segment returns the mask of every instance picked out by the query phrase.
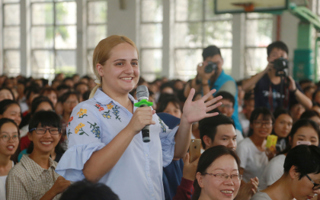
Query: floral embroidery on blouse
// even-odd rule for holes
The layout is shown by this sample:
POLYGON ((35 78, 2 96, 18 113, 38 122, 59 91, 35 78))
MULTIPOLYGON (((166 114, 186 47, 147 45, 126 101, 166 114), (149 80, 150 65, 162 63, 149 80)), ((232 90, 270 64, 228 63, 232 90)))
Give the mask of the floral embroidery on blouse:
POLYGON ((70 129, 69 128, 67 134, 68 138, 69 136, 72 132, 71 133, 70 129))
POLYGON ((90 128, 92 128, 91 132, 95 135, 95 137, 99 138, 100 140, 100 131, 99 126, 95 123, 93 124, 88 121, 89 125, 90 123, 90 128))
POLYGON ((166 128, 162 120, 159 118, 159 122, 161 126, 162 132, 166 132, 166 128))
POLYGON ((110 110, 106 111, 101 115, 105 118, 110 119, 111 119, 110 110))
POLYGON ((101 104, 97 104, 99 103, 95 104, 95 107, 98 108, 100 112, 104 110, 104 109, 101 104))
POLYGON ((110 103, 106 105, 109 110, 113 108, 113 104, 111 103, 110 103))
POLYGON ((75 134, 78 134, 79 130, 80 131, 79 135, 87 134, 85 135, 89 136, 87 133, 86 134, 82 128, 85 126, 83 123, 79 123, 77 127, 75 129, 75 134))
POLYGON ((88 116, 87 113, 87 109, 84 109, 80 108, 80 111, 76 114, 80 117, 78 118, 83 118, 84 116, 88 116))
POLYGON ((68 122, 67 127, 68 127, 73 119, 73 116, 71 116, 68 122))
POLYGON ((119 116, 119 106, 115 105, 116 106, 112 107, 112 112, 115 116, 115 119, 119 120, 121 123, 121 118, 119 116))

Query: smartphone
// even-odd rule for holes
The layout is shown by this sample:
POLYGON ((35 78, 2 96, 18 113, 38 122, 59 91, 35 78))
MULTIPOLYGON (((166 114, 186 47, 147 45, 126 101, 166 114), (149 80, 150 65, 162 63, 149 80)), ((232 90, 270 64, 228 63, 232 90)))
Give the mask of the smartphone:
POLYGON ((309 141, 297 141, 297 145, 311 145, 311 142, 309 141))
POLYGON ((189 150, 190 157, 189 161, 190 163, 196 160, 196 159, 200 157, 201 153, 201 139, 191 139, 189 150))

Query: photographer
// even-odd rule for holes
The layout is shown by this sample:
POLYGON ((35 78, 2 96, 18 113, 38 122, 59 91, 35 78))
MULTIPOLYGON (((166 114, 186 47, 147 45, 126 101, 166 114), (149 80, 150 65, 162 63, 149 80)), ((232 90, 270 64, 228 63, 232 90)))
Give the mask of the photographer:
MULTIPOLYGON (((184 96, 187 97, 189 93, 191 88, 195 88, 196 92, 200 92, 204 95, 210 92, 210 90, 215 89, 219 92, 222 91, 226 91, 232 94, 235 98, 234 111, 232 115, 232 119, 234 120, 235 124, 237 130, 242 131, 241 125, 239 121, 238 114, 238 102, 237 98, 238 94, 236 82, 231 76, 226 74, 222 68, 224 62, 219 48, 213 45, 205 48, 202 53, 203 61, 202 63, 198 64, 197 69, 197 74, 195 78, 189 81, 185 88, 184 92, 184 96)), ((211 99, 214 97, 212 95, 211 99)))
POLYGON ((242 86, 245 91, 248 91, 254 88, 255 107, 259 107, 263 106, 269 108, 272 112, 278 107, 282 107, 289 110, 290 105, 298 102, 303 105, 306 109, 311 109, 312 103, 310 99, 302 93, 299 84, 294 81, 292 77, 287 74, 288 66, 288 48, 284 42, 277 41, 270 44, 267 48, 267 59, 269 63, 265 69, 261 72, 250 78, 242 82, 242 86))

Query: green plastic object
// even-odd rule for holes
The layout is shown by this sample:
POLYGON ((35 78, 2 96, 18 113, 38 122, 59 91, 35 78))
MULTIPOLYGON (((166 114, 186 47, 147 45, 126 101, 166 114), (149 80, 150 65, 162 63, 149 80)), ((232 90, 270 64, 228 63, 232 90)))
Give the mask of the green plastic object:
POLYGON ((136 107, 140 107, 144 105, 148 106, 152 106, 153 104, 153 102, 150 102, 145 99, 143 99, 133 105, 136 107))
POLYGON ((314 80, 314 74, 313 55, 313 51, 310 49, 298 49, 294 51, 294 67, 293 69, 294 79, 297 80, 307 79, 314 80))

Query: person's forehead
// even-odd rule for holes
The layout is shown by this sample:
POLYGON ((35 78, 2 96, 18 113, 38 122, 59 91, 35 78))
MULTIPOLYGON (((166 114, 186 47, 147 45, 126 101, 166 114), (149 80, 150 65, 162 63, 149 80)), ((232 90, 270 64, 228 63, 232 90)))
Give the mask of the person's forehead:
POLYGON ((218 136, 227 135, 232 137, 236 135, 235 129, 233 125, 231 124, 222 124, 217 126, 216 136, 218 136))

